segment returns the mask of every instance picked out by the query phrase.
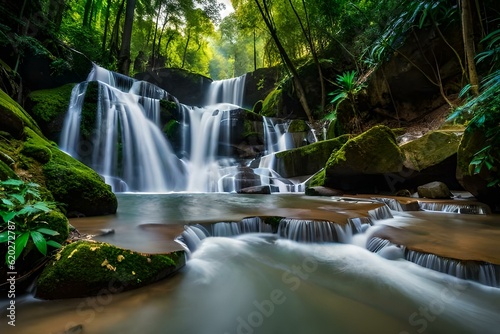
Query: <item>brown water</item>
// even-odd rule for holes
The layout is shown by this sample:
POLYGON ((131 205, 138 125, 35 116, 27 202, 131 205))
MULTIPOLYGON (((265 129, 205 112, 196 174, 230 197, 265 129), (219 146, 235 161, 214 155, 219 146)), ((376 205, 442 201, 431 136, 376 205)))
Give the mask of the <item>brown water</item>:
MULTIPOLYGON (((207 238, 194 254, 183 271, 174 277, 141 289, 120 294, 59 301, 41 301, 28 296, 17 298, 16 328, 6 326, 5 311, 1 315, 0 333, 57 333, 81 324, 82 333, 186 333, 194 334, 235 333, 495 333, 500 325, 500 289, 488 287, 423 268, 402 259, 390 261, 361 248, 369 235, 380 232, 381 228, 411 231, 409 235, 399 233, 409 240, 424 246, 426 241, 441 248, 460 248, 465 253, 471 253, 478 245, 482 252, 500 254, 491 239, 497 239, 499 217, 494 215, 480 216, 422 212, 406 213, 378 222, 363 235, 355 236, 353 244, 302 244, 268 235, 247 235, 236 238, 207 238)), ((114 234, 98 238, 140 251, 161 252, 178 247, 172 240, 185 223, 239 220, 244 217, 260 215, 308 217, 319 215, 337 220, 363 214, 380 205, 368 203, 340 202, 327 198, 313 198, 297 195, 246 196, 223 194, 120 194, 119 199, 119 213, 115 216, 71 220, 84 233, 104 228, 116 230, 114 234)), ((5 301, 1 301, 2 311, 6 306, 5 301)))

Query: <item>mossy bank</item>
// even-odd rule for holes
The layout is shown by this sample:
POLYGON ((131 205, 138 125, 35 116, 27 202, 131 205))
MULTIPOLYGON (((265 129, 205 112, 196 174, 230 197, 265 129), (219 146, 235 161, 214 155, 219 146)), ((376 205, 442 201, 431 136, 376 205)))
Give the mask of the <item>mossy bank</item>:
POLYGON ((0 90, 0 116, 2 120, 0 128, 0 153, 2 162, 0 174, 1 179, 11 178, 15 176, 26 181, 36 182, 43 187, 42 192, 48 200, 55 200, 61 204, 60 209, 69 214, 88 215, 86 216, 109 214, 115 213, 117 208, 117 200, 110 187, 106 185, 99 175, 91 169, 58 149, 56 144, 47 140, 36 123, 31 116, 5 93, 0 90))
POLYGON ((89 241, 77 241, 66 246, 58 252, 44 270, 38 280, 36 292, 36 297, 46 299, 73 298, 117 293, 146 285, 164 278, 176 272, 185 264, 185 255, 183 251, 179 251, 166 254, 144 254, 116 247, 106 243, 89 241))

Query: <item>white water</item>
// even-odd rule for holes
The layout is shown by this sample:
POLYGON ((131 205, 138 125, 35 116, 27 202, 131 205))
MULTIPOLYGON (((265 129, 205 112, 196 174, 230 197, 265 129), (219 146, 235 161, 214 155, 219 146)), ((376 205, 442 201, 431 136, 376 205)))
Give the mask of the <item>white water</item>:
POLYGON ((232 134, 233 122, 231 111, 238 110, 242 104, 245 76, 232 79, 213 82, 207 95, 208 105, 204 107, 192 107, 177 103, 180 118, 177 122, 180 129, 180 145, 176 154, 160 129, 160 100, 175 99, 163 90, 149 83, 138 81, 95 65, 87 80, 74 88, 61 137, 60 146, 64 151, 85 163, 102 175, 115 192, 165 192, 178 191, 201 192, 234 192, 240 189, 242 183, 253 184, 252 178, 260 179, 260 185, 274 184, 273 190, 282 192, 297 191, 291 181, 282 179, 273 169, 273 153, 293 147, 293 143, 284 130, 284 124, 263 117, 265 137, 265 154, 259 167, 249 170, 247 162, 233 158, 233 152, 239 143, 232 143, 238 134, 232 134), (81 140, 81 123, 84 116, 88 124, 94 115, 81 115, 88 81, 97 81, 99 86, 97 109, 95 113, 95 125, 85 124, 86 128, 96 128, 88 141, 81 140), (240 179, 235 178, 240 173, 240 179))
MULTIPOLYGON (((402 249, 390 250, 389 242, 371 242, 387 259, 367 250, 364 246, 372 231, 393 220, 399 220, 401 224, 418 224, 424 219, 458 227, 468 225, 475 231, 482 225, 493 225, 499 217, 491 215, 468 215, 422 212, 418 214, 389 212, 396 218, 388 218, 386 210, 374 210, 366 220, 352 219, 352 231, 363 231, 370 218, 375 224, 364 233, 352 234, 353 244, 331 243, 301 243, 271 235, 260 219, 246 218, 238 222, 229 221, 213 224, 204 224, 197 233, 199 242, 184 270, 177 276, 136 290, 115 295, 103 294, 93 297, 56 301, 41 301, 20 296, 16 298, 17 321, 15 330, 0 322, 0 332, 25 334, 38 333, 62 333, 66 329, 79 325, 83 326, 83 334, 133 334, 137 333, 208 334, 250 333, 267 334, 393 333, 397 334, 446 333, 498 333, 500 308, 500 289, 482 285, 428 269, 393 255, 402 249), (243 233, 234 237, 206 237, 217 235, 232 236, 243 233)), ((124 237, 122 229, 131 232, 130 245, 160 242, 162 238, 152 240, 139 237, 146 230, 137 226, 144 222, 153 222, 160 227, 177 221, 200 222, 237 213, 243 216, 252 208, 264 208, 271 212, 282 212, 288 208, 308 207, 306 203, 317 203, 312 207, 319 209, 330 201, 325 198, 285 195, 268 196, 216 194, 120 194, 119 216, 99 219, 113 219, 117 228, 116 237, 124 237)), ((0 315, 4 318, 8 299, 2 299, 0 315)), ((92 222, 89 218, 83 218, 82 226, 92 222)), ((465 239, 469 236, 465 230, 460 237, 465 239)), ((351 203, 346 208, 338 207, 338 211, 347 210, 351 203)))
MULTIPOLYGON (((323 245, 317 244, 302 244, 265 235, 246 234, 237 238, 209 238, 203 241, 188 263, 186 273, 172 300, 173 306, 162 318, 152 315, 150 307, 140 310, 136 317, 148 325, 147 333, 161 332, 161 328, 168 328, 169 333, 210 334, 221 333, 315 333, 460 333, 496 333, 498 326, 498 313, 500 309, 500 290, 486 287, 425 269, 405 261, 390 261, 357 246, 338 244, 323 245)), ((128 321, 117 329, 126 332, 132 332, 128 321)))
POLYGON ((243 102, 244 90, 245 86, 246 74, 240 77, 223 80, 217 80, 212 82, 206 95, 206 105, 212 105, 220 103, 230 103, 239 106, 243 106, 243 102))

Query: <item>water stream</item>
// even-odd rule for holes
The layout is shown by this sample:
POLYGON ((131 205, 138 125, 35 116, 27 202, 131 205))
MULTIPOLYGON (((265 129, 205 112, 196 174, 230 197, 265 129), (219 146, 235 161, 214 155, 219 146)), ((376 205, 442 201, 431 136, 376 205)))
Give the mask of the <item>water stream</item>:
MULTIPOLYGON (((210 334, 241 333, 397 333, 498 333, 500 306, 500 289, 461 279, 422 267, 399 256, 381 256, 366 249, 367 241, 384 227, 401 227, 413 223, 419 226, 418 234, 435 233, 438 228, 449 227, 449 238, 476 242, 475 231, 486 230, 492 239, 498 234, 496 215, 478 215, 438 212, 396 212, 364 200, 339 201, 333 198, 314 198, 298 195, 160 194, 119 194, 119 212, 116 216, 72 219, 72 223, 84 232, 104 228, 114 228, 116 233, 98 238, 142 251, 164 251, 174 244, 172 236, 181 232, 184 224, 201 224, 207 231, 207 235, 226 235, 231 237, 209 236, 200 241, 181 273, 174 277, 141 289, 120 294, 59 301, 40 301, 28 296, 18 298, 17 325, 14 332, 2 326, 1 333, 60 333, 66 329, 81 325, 84 333, 171 333, 210 334), (307 217, 321 211, 355 217, 369 211, 363 220, 342 226, 342 231, 351 237, 337 242, 318 243, 296 238, 299 242, 272 234, 260 221, 250 217, 276 215, 297 217, 282 224, 306 224, 307 217)), ((493 242, 484 252, 497 252, 493 242)))
MULTIPOLYGON (((247 186, 270 185, 277 183, 273 191, 291 191, 282 185, 284 180, 273 170, 273 154, 282 150, 292 148, 293 144, 285 133, 283 120, 261 117, 260 121, 250 121, 245 118, 247 111, 241 110, 246 76, 213 82, 206 93, 206 107, 188 106, 180 103, 166 91, 150 83, 136 80, 94 65, 86 81, 74 86, 60 141, 61 149, 88 165, 102 175, 115 192, 235 192, 247 186), (243 158, 237 154, 246 147, 253 151, 260 143, 247 143, 243 133, 261 133, 264 141, 262 152, 253 152, 250 157, 243 158), (85 98, 90 82, 97 82, 97 96, 88 99, 97 99, 96 111, 90 106, 85 107, 85 98), (169 101, 177 110, 167 111, 177 116, 163 125, 161 101, 169 101)), ((252 118, 260 118, 253 114, 252 118)))

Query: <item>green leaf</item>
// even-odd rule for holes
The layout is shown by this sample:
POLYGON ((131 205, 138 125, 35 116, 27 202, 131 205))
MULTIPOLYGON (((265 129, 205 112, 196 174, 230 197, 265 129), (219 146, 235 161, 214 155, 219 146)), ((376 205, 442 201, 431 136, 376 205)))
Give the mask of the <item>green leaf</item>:
POLYGON ((1 182, 0 181, 0 185, 18 186, 22 185, 25 183, 21 180, 11 179, 9 179, 1 182))
POLYGON ((55 248, 61 248, 62 246, 61 244, 53 240, 50 240, 46 242, 47 245, 55 248))
POLYGON ((33 203, 33 207, 42 211, 46 212, 50 211, 50 209, 47 204, 48 203, 42 202, 38 202, 34 204, 33 203))
POLYGON ((31 231, 30 233, 33 241, 38 250, 45 256, 46 256, 47 252, 47 245, 45 237, 39 232, 37 231, 31 231))
POLYGON ((25 200, 24 196, 22 196, 18 194, 13 194, 10 196, 14 198, 21 204, 25 204, 25 200))
POLYGON ((8 212, 0 211, 0 215, 5 223, 6 223, 12 220, 17 214, 17 212, 11 211, 8 212))
POLYGON ((14 203, 8 199, 4 198, 2 199, 2 203, 6 204, 8 206, 12 206, 10 207, 14 206, 14 203))
POLYGON ((17 238, 15 241, 15 247, 16 245, 15 252, 15 259, 17 260, 22 252, 25 248, 30 235, 30 233, 28 232, 24 232, 24 233, 17 237, 17 238))
POLYGON ((52 236, 60 235, 58 234, 60 233, 56 231, 51 229, 45 228, 41 227, 43 228, 39 228, 35 231, 41 232, 39 233, 46 234, 52 236))
POLYGON ((3 231, 5 232, 0 233, 0 243, 3 243, 8 241, 8 235, 9 235, 8 231, 3 231))
POLYGON ((24 207, 17 213, 20 215, 25 215, 25 214, 29 215, 34 214, 39 212, 40 210, 36 208, 32 205, 29 205, 24 207))

